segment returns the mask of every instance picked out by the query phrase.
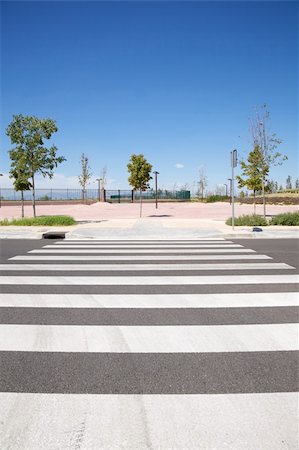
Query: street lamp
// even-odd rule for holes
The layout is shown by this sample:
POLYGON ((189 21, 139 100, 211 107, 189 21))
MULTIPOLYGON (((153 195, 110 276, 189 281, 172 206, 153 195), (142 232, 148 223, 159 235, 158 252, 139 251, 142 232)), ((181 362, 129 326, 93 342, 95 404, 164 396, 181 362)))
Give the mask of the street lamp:
POLYGON ((230 178, 228 178, 228 180, 230 183, 230 204, 231 206, 232 196, 232 179, 230 178))
POLYGON ((228 194, 228 187, 226 183, 224 183, 224 185, 226 189, 226 194, 225 194, 227 198, 228 194))
POLYGON ((100 203, 101 200, 101 184, 102 178, 97 179, 95 180, 98 181, 98 199, 100 203))
MULTIPOLYGON (((2 203, 1 196, 2 198, 1 193, 1 187, 0 190, 0 209, 2 205, 2 203)), ((1 174, 0 172, 0 177, 3 176, 2 172, 1 174)))
POLYGON ((158 171, 154 171, 155 177, 155 195, 156 207, 157 210, 158 206, 158 191, 157 193, 158 187, 157 180, 157 176, 159 173, 158 171))
POLYGON ((237 166, 237 162, 238 158, 237 155, 237 151, 235 148, 234 150, 230 152, 231 160, 232 177, 231 186, 231 193, 232 203, 231 201, 232 207, 232 230, 234 230, 234 212, 235 214, 234 207, 234 170, 237 166))

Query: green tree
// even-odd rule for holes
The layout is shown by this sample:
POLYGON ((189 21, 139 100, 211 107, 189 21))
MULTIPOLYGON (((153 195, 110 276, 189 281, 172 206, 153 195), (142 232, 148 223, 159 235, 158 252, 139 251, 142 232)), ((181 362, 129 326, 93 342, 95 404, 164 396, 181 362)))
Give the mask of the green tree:
POLYGON ((132 186, 133 190, 140 190, 140 218, 142 215, 142 191, 149 189, 149 181, 153 178, 151 177, 152 165, 148 163, 143 154, 132 154, 129 162, 127 166, 129 174, 128 183, 132 186))
POLYGON ((79 180, 79 184, 80 184, 82 188, 83 200, 84 201, 86 190, 86 186, 89 182, 90 178, 92 177, 92 173, 90 169, 88 157, 83 153, 82 152, 81 159, 81 176, 80 174, 78 178, 79 180))
POLYGON ((254 117, 250 121, 250 126, 252 139, 252 143, 254 147, 258 146, 261 152, 262 158, 262 163, 264 167, 261 188, 263 199, 263 208, 264 218, 266 215, 266 209, 265 188, 267 180, 266 178, 272 165, 276 166, 282 164, 284 160, 288 159, 286 155, 282 155, 281 153, 276 151, 277 148, 282 142, 275 133, 271 133, 270 128, 270 114, 265 103, 264 105, 256 109, 254 117))
POLYGON ((29 180, 30 174, 25 172, 24 168, 18 167, 19 168, 11 169, 10 174, 10 178, 13 178, 13 184, 15 191, 21 191, 21 207, 22 211, 21 213, 22 219, 24 216, 24 191, 29 190, 33 187, 29 180))
POLYGON ((286 180, 286 188, 287 190, 291 190, 292 188, 292 182, 291 177, 289 174, 286 180))
POLYGON ((237 176, 236 179, 237 179, 239 188, 245 187, 248 189, 253 191, 253 196, 254 214, 256 214, 256 192, 261 190, 263 181, 268 176, 269 168, 266 164, 265 166, 263 155, 259 146, 258 145, 248 154, 247 162, 241 160, 240 164, 242 171, 242 176, 237 176))
POLYGON ((13 120, 6 129, 6 134, 10 137, 11 143, 16 145, 9 153, 11 160, 11 172, 24 173, 31 181, 33 214, 36 218, 35 193, 35 175, 40 174, 44 177, 52 178, 54 174, 54 169, 60 163, 66 160, 63 156, 57 156, 57 148, 54 144, 48 149, 44 144, 44 140, 49 140, 53 134, 59 130, 54 120, 47 118, 43 119, 33 116, 24 116, 20 114, 13 116, 13 120))
POLYGON ((295 188, 298 189, 299 187, 299 178, 297 178, 295 182, 295 188))

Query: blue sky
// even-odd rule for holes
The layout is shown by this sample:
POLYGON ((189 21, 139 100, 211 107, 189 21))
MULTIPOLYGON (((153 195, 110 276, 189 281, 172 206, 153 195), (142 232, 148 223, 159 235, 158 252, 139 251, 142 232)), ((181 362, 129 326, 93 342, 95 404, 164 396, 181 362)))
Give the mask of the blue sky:
MULTIPOLYGON (((205 167, 210 190, 230 177, 229 152, 235 147, 245 157, 250 149, 248 120, 257 105, 266 103, 271 113, 272 130, 283 140, 281 151, 289 156, 289 160, 271 172, 273 178, 284 184, 286 176, 298 177, 298 142, 296 129, 298 122, 298 67, 298 3, 294 2, 73 2, 22 2, 1 2, 2 38, 1 152, 0 171, 5 174, 9 172, 9 160, 7 154, 10 144, 4 130, 15 113, 55 118, 59 131, 52 140, 68 160, 57 169, 57 175, 51 183, 52 187, 76 187, 80 168, 79 160, 82 151, 89 156, 91 166, 96 178, 104 165, 108 167, 109 188, 124 188, 128 187, 126 165, 132 153, 143 153, 160 173, 159 179, 162 186, 169 187, 197 181, 199 167, 205 167)), ((1 180, 2 186, 11 186, 5 175, 1 180)), ((38 180, 38 187, 50 185, 48 181, 38 180)), ((93 179, 89 187, 97 186, 93 179)))

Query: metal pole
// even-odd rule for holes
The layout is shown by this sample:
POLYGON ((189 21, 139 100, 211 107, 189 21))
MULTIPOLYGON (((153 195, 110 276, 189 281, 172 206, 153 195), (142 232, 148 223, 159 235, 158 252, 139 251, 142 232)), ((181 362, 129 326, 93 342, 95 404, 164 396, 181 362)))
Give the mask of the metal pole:
MULTIPOLYGON (((0 190, 0 209, 2 206, 2 198, 1 187, 0 190)), ((4 174, 0 173, 0 177, 4 176, 2 175, 4 174)))
POLYGON ((234 213, 235 215, 234 206, 234 169, 237 165, 237 150, 233 150, 231 153, 231 159, 232 175, 232 179, 231 184, 232 182, 232 187, 231 191, 232 193, 232 230, 234 230, 234 218, 235 220, 234 213))
POLYGON ((158 190, 157 175, 160 173, 156 171, 154 172, 155 176, 155 194, 156 210, 158 207, 158 190))
POLYGON ((234 231, 234 167, 232 164, 232 228, 234 231))
POLYGON ((232 180, 230 177, 228 180, 230 183, 230 206, 232 203, 232 180))

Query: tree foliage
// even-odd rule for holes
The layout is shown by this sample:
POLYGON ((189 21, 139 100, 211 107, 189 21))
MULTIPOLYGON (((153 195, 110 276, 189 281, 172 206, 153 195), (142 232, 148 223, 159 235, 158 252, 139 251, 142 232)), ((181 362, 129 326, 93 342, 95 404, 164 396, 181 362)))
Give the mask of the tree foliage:
POLYGON ((142 214, 142 191, 149 189, 149 182, 152 178, 151 174, 152 168, 152 164, 148 163, 143 154, 132 154, 129 162, 127 166, 129 174, 128 183, 132 186, 133 190, 140 190, 140 218, 142 214))
POLYGON ((81 175, 78 176, 79 184, 81 185, 83 192, 83 201, 85 194, 86 186, 92 176, 92 173, 89 165, 89 161, 88 156, 87 156, 83 153, 82 152, 81 159, 81 175))
POLYGON ((5 133, 10 137, 11 143, 16 146, 9 151, 11 162, 11 170, 10 172, 17 182, 17 186, 30 181, 30 187, 33 193, 33 209, 34 217, 36 216, 35 203, 35 175, 39 173, 44 177, 52 178, 54 174, 54 169, 62 162, 66 159, 62 156, 57 156, 57 147, 54 145, 48 148, 44 145, 44 141, 50 139, 53 133, 57 132, 58 129, 55 121, 49 118, 41 119, 35 116, 26 116, 20 115, 14 115, 12 121, 8 126, 5 133))
POLYGON ((286 155, 284 155, 276 150, 282 142, 282 140, 278 138, 276 134, 270 131, 270 114, 265 103, 263 105, 256 109, 254 116, 250 121, 250 128, 252 140, 252 144, 254 148, 259 147, 262 159, 262 163, 265 169, 262 179, 261 191, 263 196, 264 218, 266 215, 265 188, 269 171, 272 165, 276 166, 282 164, 284 160, 288 159, 286 155))
POLYGON ((289 174, 286 180, 286 188, 287 190, 292 189, 292 182, 291 177, 289 174))
POLYGON ((128 170, 130 174, 128 180, 129 184, 131 185, 134 190, 144 191, 149 189, 149 182, 152 178, 151 174, 152 168, 152 164, 148 163, 143 154, 132 154, 130 160, 130 161, 127 165, 128 170))
POLYGON ((255 193, 262 190, 263 182, 267 177, 269 172, 269 166, 265 162, 262 152, 259 146, 257 144, 252 151, 248 155, 247 161, 241 161, 240 164, 242 171, 242 175, 236 177, 238 184, 239 188, 245 187, 248 189, 253 191, 254 197, 254 212, 256 207, 255 202, 255 193))

